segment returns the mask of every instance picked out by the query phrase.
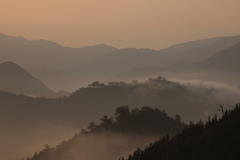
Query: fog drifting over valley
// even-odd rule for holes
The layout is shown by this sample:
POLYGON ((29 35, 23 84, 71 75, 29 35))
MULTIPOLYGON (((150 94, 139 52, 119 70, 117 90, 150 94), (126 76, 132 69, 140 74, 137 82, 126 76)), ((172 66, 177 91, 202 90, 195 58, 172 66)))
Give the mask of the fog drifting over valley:
POLYGON ((188 0, 80 0, 0 0, 0 160, 155 160, 202 159, 235 160, 240 158, 240 117, 240 76, 240 0, 202 0, 198 1, 188 0), (131 153, 132 157, 128 158, 131 153))

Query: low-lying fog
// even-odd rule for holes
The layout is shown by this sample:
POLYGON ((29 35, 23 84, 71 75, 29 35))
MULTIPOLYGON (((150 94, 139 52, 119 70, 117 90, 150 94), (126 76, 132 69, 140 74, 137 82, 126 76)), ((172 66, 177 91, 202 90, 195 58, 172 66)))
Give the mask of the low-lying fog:
POLYGON ((31 156, 37 151, 39 151, 43 149, 44 145, 48 144, 51 146, 55 146, 64 140, 68 139, 78 132, 80 132, 75 129, 74 129, 64 126, 48 126, 46 125, 45 127, 23 128, 16 128, 2 129, 0 133, 0 154, 1 159, 8 160, 17 160, 24 159, 31 156))
POLYGON ((214 95, 215 99, 214 100, 217 104, 221 104, 224 105, 225 109, 232 109, 234 105, 240 101, 240 88, 237 86, 233 84, 231 84, 220 82, 208 81, 196 80, 198 79, 192 80, 186 80, 172 79, 168 79, 171 81, 177 82, 184 85, 188 86, 190 90, 197 91, 199 87, 200 88, 205 88, 214 90, 214 89, 216 90, 214 95), (216 101, 219 100, 218 102, 216 101))
POLYGON ((101 133, 86 135, 77 136, 70 140, 71 141, 65 142, 66 144, 62 143, 60 148, 56 151, 56 153, 52 155, 52 159, 65 160, 67 159, 76 160, 82 159, 87 160, 96 160, 98 159, 103 160, 107 160, 118 159, 122 157, 126 157, 139 147, 143 149, 145 146, 149 145, 150 142, 154 142, 155 140, 159 139, 160 136, 142 136, 135 134, 126 134, 116 133, 104 132, 102 133, 101 133), (63 152, 60 151, 62 150, 63 152))
MULTIPOLYGON (((214 116, 216 113, 220 118, 221 114, 219 104, 223 105, 224 109, 232 109, 240 99, 240 89, 234 85, 205 81, 194 80, 190 81, 172 79, 170 80, 178 83, 187 88, 189 94, 181 96, 181 88, 173 88, 177 86, 169 85, 156 86, 164 91, 160 92, 166 95, 163 96, 167 98, 171 97, 171 99, 165 99, 160 96, 161 100, 155 95, 159 92, 155 90, 156 84, 151 82, 141 85, 142 81, 138 80, 139 86, 132 91, 130 95, 133 99, 127 97, 132 101, 123 101, 127 99, 123 98, 122 97, 123 105, 128 105, 127 102, 133 108, 142 104, 142 106, 147 105, 155 109, 159 105, 161 109, 165 109, 170 116, 173 116, 173 112, 181 114, 183 120, 186 120, 185 116, 190 115, 194 116, 198 114, 202 114, 203 113, 198 111, 203 110, 204 115, 199 115, 199 117, 203 117, 204 121, 210 116, 214 116), (196 107, 192 108, 186 105, 187 109, 184 108, 184 105, 190 104, 194 106, 196 102, 196 107), (174 92, 172 91, 179 93, 174 95, 167 95, 169 94, 174 92), (136 100, 141 100, 133 103, 134 96, 136 100), (174 107, 166 104, 177 105, 174 107), (192 98, 197 101, 191 101, 192 98), (164 105, 167 108, 162 108, 164 105), (135 103, 137 105, 131 105, 135 103)), ((4 119, 4 115, 0 123, 2 127, 0 134, 0 149, 1 159, 8 160, 21 160, 19 159, 33 156, 35 152, 39 152, 43 149, 45 144, 47 144, 51 147, 54 147, 63 141, 72 138, 72 136, 80 132, 80 130, 86 127, 89 123, 70 126, 60 124, 58 125, 51 123, 39 126, 34 124, 26 127, 14 127, 8 126, 8 120, 4 119)), ((69 159, 73 160, 82 159, 86 160, 105 159, 103 160, 117 159, 130 154, 138 147, 144 147, 160 137, 153 136, 141 136, 121 134, 105 133, 106 134, 82 136, 76 143, 71 144, 72 148, 67 148, 67 155, 59 155, 58 160, 64 160, 69 159), (75 155, 81 150, 81 157, 75 155), (78 146, 78 150, 72 149, 78 146)), ((92 107, 91 112, 95 115, 102 115, 111 113, 114 111, 114 107, 119 107, 119 101, 115 101, 113 100, 114 94, 105 93, 105 100, 103 95, 93 95, 92 88, 90 93, 94 96, 100 96, 101 100, 90 104, 96 107, 104 107, 108 99, 106 99, 109 95, 113 96, 109 100, 111 102, 112 108, 106 108, 107 113, 104 113, 104 108, 101 113, 93 113, 94 109, 92 107)), ((93 118, 89 115, 89 119, 83 119, 84 122, 96 121, 100 116, 93 118)), ((85 106, 84 110, 92 106, 87 103, 83 103, 85 106)), ((67 117, 66 121, 71 121, 71 117, 67 117)), ((26 109, 26 115, 30 113, 26 109)), ((26 118, 25 121, 32 121, 26 118)), ((88 100, 98 100, 93 98, 88 100)), ((82 114, 87 113, 91 113, 89 112, 83 112, 82 114)), ((86 114, 84 118, 88 117, 86 114)), ((185 121, 184 122, 189 123, 189 121, 185 121)), ((75 106, 79 106, 76 103, 75 106)), ((44 119, 44 114, 42 118, 44 119)))

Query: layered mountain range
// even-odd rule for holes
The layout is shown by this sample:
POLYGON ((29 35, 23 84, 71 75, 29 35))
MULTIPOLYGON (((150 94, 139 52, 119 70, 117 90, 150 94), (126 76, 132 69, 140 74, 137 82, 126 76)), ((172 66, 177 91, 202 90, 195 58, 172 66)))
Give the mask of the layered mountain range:
MULTIPOLYGON (((49 143, 56 145, 64 139, 68 138, 85 126, 90 121, 97 121, 99 116, 104 115, 99 126, 103 126, 111 130, 113 121, 117 114, 110 118, 106 117, 117 107, 131 106, 131 114, 136 118, 137 113, 142 113, 137 107, 142 107, 149 114, 149 106, 156 108, 153 112, 166 113, 165 109, 169 116, 186 123, 190 121, 204 120, 215 114, 221 115, 218 107, 230 108, 239 100, 240 90, 235 86, 240 86, 239 81, 240 36, 219 37, 188 42, 171 46, 165 49, 159 50, 129 48, 121 49, 105 45, 100 45, 77 48, 64 47, 53 42, 42 40, 31 41, 21 37, 12 37, 0 34, 0 115, 1 133, 0 140, 5 145, 0 145, 1 156, 6 157, 10 160, 20 157, 32 156, 34 152, 42 149, 42 145, 49 143), (57 98, 52 98, 66 95, 65 92, 56 94, 57 90, 73 91, 68 96, 57 98), (192 83, 193 80, 198 80, 197 83, 192 83)), ((92 124, 91 128, 100 128, 92 124)), ((114 145, 119 144, 119 141, 114 141, 114 145)), ((46 150, 53 149, 46 145, 46 150)), ((141 126, 144 121, 136 125, 141 126)), ((105 142, 102 138, 101 144, 105 142)), ((123 123, 125 128, 128 126, 123 123)))
MULTIPOLYGON (((39 40, 31 41, 21 37, 12 37, 0 34, 0 46, 1 50, 0 54, 2 62, 9 61, 16 63, 29 71, 33 75, 38 78, 48 86, 54 90, 62 90, 73 91, 82 86, 86 86, 91 82, 98 80, 107 82, 113 80, 129 80, 141 78, 147 78, 150 76, 163 75, 167 77, 172 72, 179 72, 179 70, 184 70, 184 68, 198 68, 199 63, 206 67, 217 65, 216 68, 221 64, 220 71, 225 66, 234 66, 235 61, 232 61, 228 58, 224 58, 227 54, 221 53, 223 54, 221 59, 217 58, 218 53, 240 42, 240 36, 233 36, 213 38, 193 41, 174 45, 161 50, 141 49, 130 48, 120 49, 102 44, 100 45, 77 48, 73 48, 65 47, 51 41, 39 40), (232 63, 220 62, 227 59, 232 63), (207 60, 208 58, 215 59, 216 56, 216 60, 207 60), (207 65, 203 63, 212 63, 207 65)), ((223 52, 232 52, 234 48, 231 50, 227 50, 223 52)), ((237 58, 232 57, 236 61, 237 58)))
POLYGON ((239 64, 238 60, 240 57, 240 41, 230 47, 222 50, 203 60, 202 61, 194 62, 181 61, 169 66, 163 68, 157 67, 145 67, 141 68, 133 69, 124 73, 121 73, 116 76, 116 79, 134 79, 143 78, 156 75, 162 75, 171 78, 189 80, 197 79, 207 81, 215 81, 225 83, 232 84, 240 86, 238 79, 239 79, 240 64, 239 64))

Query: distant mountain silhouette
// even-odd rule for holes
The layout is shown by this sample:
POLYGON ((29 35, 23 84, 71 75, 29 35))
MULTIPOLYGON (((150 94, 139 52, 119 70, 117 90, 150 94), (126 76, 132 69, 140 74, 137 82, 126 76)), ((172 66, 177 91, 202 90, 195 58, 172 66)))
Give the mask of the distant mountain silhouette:
POLYGON ((16 64, 12 62, 5 62, 0 64, 0 90, 6 91, 9 92, 24 94, 34 96, 51 97, 57 94, 48 88, 40 81, 31 75, 25 70, 16 64))
MULTIPOLYGON (((162 50, 138 49, 129 48, 118 50, 108 55, 106 55, 97 59, 91 63, 81 67, 85 72, 85 75, 99 75, 98 79, 102 80, 99 76, 109 77, 108 80, 128 80, 140 78, 146 78, 161 75, 168 77, 168 68, 171 68, 177 64, 175 68, 177 72, 183 68, 188 70, 191 69, 196 68, 195 65, 188 65, 198 61, 202 61, 221 51, 230 47, 240 42, 240 36, 229 36, 227 37, 223 37, 206 39, 177 44, 168 48, 162 50), (137 76, 140 74, 142 76, 137 76), (184 62, 187 61, 187 63, 184 62)), ((79 68, 78 71, 82 71, 79 68)))
POLYGON ((229 48, 223 50, 204 60, 200 62, 182 62, 160 70, 160 72, 169 76, 173 76, 176 75, 181 78, 185 76, 186 77, 198 79, 210 80, 219 81, 225 81, 229 83, 233 83, 233 82, 238 85, 240 85, 239 80, 240 64, 238 60, 240 59, 240 42, 229 48))
POLYGON ((43 40, 37 40, 31 41, 26 39, 22 37, 13 37, 2 34, 0 34, 0 55, 1 59, 0 63, 7 61, 11 61, 18 64, 29 71, 33 75, 41 79, 44 83, 52 88, 57 91, 60 90, 75 90, 81 86, 86 85, 85 81, 82 79, 82 75, 77 76, 73 73, 71 71, 81 64, 82 65, 92 61, 98 58, 119 49, 107 45, 101 44, 97 45, 78 48, 71 48, 62 46, 54 42, 43 40), (48 74, 51 72, 53 74, 48 74), (58 75, 57 77, 54 75, 58 75))
POLYGON ((211 69, 220 70, 224 70, 230 72, 240 71, 240 65, 239 61, 240 57, 240 42, 235 45, 220 52, 219 52, 216 54, 203 61, 201 65, 202 67, 206 67, 211 69))
MULTIPOLYGON (((166 69, 166 72, 159 68, 169 67, 180 60, 190 62, 194 62, 206 59, 220 51, 232 46, 240 40, 240 36, 234 36, 214 38, 193 41, 174 45, 162 50, 140 49, 131 48, 119 49, 109 46, 103 44, 92 46, 77 48, 64 47, 54 42, 44 40, 30 41, 22 37, 11 37, 0 33, 0 46, 1 50, 0 54, 2 62, 7 61, 12 61, 22 66, 26 69, 33 75, 39 78, 48 86, 55 90, 64 90, 73 91, 80 87, 85 86, 90 82, 97 80, 103 81, 128 80, 141 77, 146 78, 158 75, 162 75, 167 77, 170 69, 166 69)), ((183 64, 189 69, 189 64, 183 63, 181 61, 181 65, 175 70, 181 70, 183 64)))
POLYGON ((187 43, 178 44, 171 46, 168 48, 161 50, 162 51, 165 53, 167 53, 173 56, 179 60, 183 61, 187 61, 191 62, 196 61, 201 61, 208 58, 209 57, 220 51, 230 47, 234 45, 239 42, 240 42, 240 35, 236 36, 231 36, 215 38, 206 39, 194 41, 186 42, 187 43))
POLYGON ((27 69, 31 69, 46 66, 50 68, 55 68, 60 70, 64 70, 66 71, 71 70, 75 67, 80 63, 86 63, 89 61, 102 56, 113 51, 117 50, 116 48, 102 44, 94 46, 85 47, 79 48, 71 48, 62 46, 54 42, 43 40, 37 40, 31 41, 26 39, 22 37, 13 37, 2 34, 0 34, 0 46, 1 50, 0 54, 1 58, 1 61, 12 61, 22 66, 27 69))
POLYGON ((199 62, 183 62, 185 61, 178 62, 170 66, 164 68, 156 67, 137 68, 124 73, 119 74, 115 77, 117 78, 125 79, 130 78, 132 79, 137 78, 145 78, 151 76, 162 75, 169 78, 192 79, 208 80, 226 82, 231 84, 235 84, 240 86, 238 79, 240 78, 239 74, 240 68, 239 57, 240 59, 240 42, 236 44, 215 54, 204 60, 199 62))
POLYGON ((221 38, 210 38, 206 39, 203 39, 191 41, 189 41, 177 44, 172 45, 166 48, 160 50, 168 54, 175 55, 181 53, 183 53, 190 50, 197 48, 206 46, 215 42, 219 40, 221 38))
POLYGON ((149 49, 142 49, 128 48, 124 48, 126 49, 121 49, 101 57, 89 63, 84 65, 80 65, 76 70, 76 73, 83 74, 93 75, 106 78, 106 76, 110 77, 117 73, 125 71, 138 67, 150 67, 154 66, 163 67, 167 66, 176 62, 176 60, 170 55, 168 55, 160 51, 153 50, 149 49))

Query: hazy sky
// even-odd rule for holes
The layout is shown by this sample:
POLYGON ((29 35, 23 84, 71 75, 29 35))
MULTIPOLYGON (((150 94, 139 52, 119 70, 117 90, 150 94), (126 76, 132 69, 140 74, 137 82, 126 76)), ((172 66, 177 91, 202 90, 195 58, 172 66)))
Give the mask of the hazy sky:
POLYGON ((146 48, 160 49, 171 44, 204 38, 215 37, 229 35, 240 35, 240 0, 148 0, 0 0, 0 32, 12 36, 22 36, 31 40, 42 39, 54 41, 66 46, 77 47, 102 43, 121 48, 127 47, 146 48))

